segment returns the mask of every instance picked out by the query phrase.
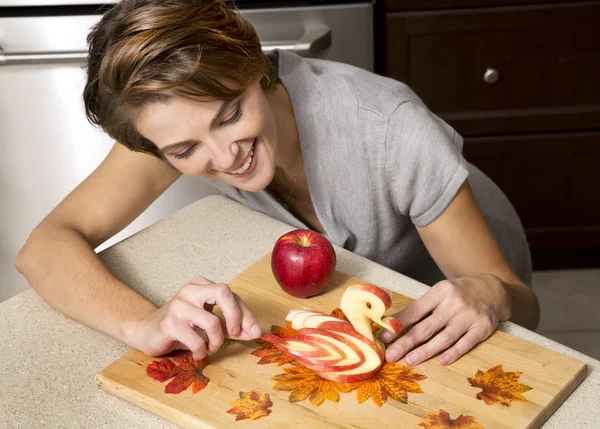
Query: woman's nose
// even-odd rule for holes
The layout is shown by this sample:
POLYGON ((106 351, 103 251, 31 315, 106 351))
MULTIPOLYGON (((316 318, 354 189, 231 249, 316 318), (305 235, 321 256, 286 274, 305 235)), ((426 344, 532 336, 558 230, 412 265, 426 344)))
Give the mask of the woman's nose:
POLYGON ((225 171, 233 171, 236 167, 238 162, 239 162, 238 158, 240 150, 240 145, 236 142, 234 142, 227 144, 215 142, 213 146, 213 163, 217 168, 218 170, 225 171))

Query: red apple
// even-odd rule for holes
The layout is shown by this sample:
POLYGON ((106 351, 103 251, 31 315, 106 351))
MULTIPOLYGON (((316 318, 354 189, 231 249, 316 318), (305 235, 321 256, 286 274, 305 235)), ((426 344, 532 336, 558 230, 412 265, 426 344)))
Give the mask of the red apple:
POLYGON ((328 284, 334 274, 336 265, 336 255, 333 247, 329 241, 319 233, 309 230, 299 230, 286 233, 277 240, 272 252, 271 265, 272 271, 277 282, 284 291, 293 296, 301 298, 305 298, 316 295, 322 292, 328 284))

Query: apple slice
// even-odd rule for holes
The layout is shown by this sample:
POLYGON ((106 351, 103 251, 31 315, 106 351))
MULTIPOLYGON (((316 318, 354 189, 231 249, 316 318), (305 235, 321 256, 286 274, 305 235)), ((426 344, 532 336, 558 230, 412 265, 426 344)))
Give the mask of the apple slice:
POLYGON ((324 324, 329 324, 330 327, 333 324, 346 323, 352 330, 352 325, 348 322, 333 316, 329 316, 324 314, 313 314, 315 315, 310 315, 305 318, 303 322, 303 328, 323 328, 324 324))
MULTIPOLYGON (((382 318, 382 322, 383 322, 389 325, 392 329, 387 328, 385 328, 389 330, 394 334, 399 334, 402 330, 402 326, 401 322, 397 319, 391 316, 387 316, 387 317, 382 318)), ((384 327, 386 326, 382 325, 380 325, 384 327)))
POLYGON ((356 284, 348 287, 342 297, 340 307, 356 331, 371 341, 375 341, 371 328, 371 320, 388 330, 392 332, 400 332, 402 328, 400 322, 396 323, 390 323, 390 317, 383 318, 384 313, 391 306, 391 298, 385 291, 373 285, 367 284, 356 284))
POLYGON ((299 311, 294 314, 291 321, 291 325, 293 329, 298 330, 302 329, 304 321, 307 317, 319 315, 324 315, 324 313, 312 311, 299 311))
MULTIPOLYGON (((357 367, 342 371, 338 371, 330 369, 319 373, 322 377, 332 381, 344 383, 351 383, 363 381, 372 377, 378 373, 384 362, 385 353, 385 349, 379 341, 372 343, 367 347, 365 342, 350 334, 340 333, 346 337, 348 341, 354 341, 357 345, 361 346, 366 358, 357 367)), ((338 365, 343 365, 345 361, 341 361, 338 365)))
POLYGON ((302 312, 308 312, 315 313, 311 309, 299 307, 291 310, 288 313, 285 320, 291 322, 296 314, 302 312))
POLYGON ((285 338, 281 338, 272 334, 263 334, 260 338, 271 343, 277 348, 299 361, 308 359, 309 364, 312 359, 318 358, 330 365, 338 362, 347 357, 340 348, 327 342, 324 343, 321 339, 317 338, 308 337, 304 335, 297 335, 293 337, 285 338))
MULTIPOLYGON (((319 333, 316 328, 310 334, 306 334, 307 337, 316 341, 320 340, 323 346, 329 346, 333 349, 338 348, 342 350, 343 354, 339 355, 339 359, 331 359, 315 357, 313 358, 309 357, 297 359, 299 362, 316 372, 327 371, 344 371, 353 369, 359 367, 363 362, 365 358, 364 354, 361 349, 354 344, 345 340, 343 336, 333 332, 323 331, 319 333)), ((310 330, 312 328, 305 328, 310 330)))
POLYGON ((357 368, 363 364, 364 356, 361 352, 361 356, 353 356, 350 358, 338 358, 330 360, 315 358, 295 358, 302 365, 316 372, 346 371, 357 368))
MULTIPOLYGON (((329 360, 336 357, 332 354, 331 348, 326 348, 321 344, 303 336, 296 336, 285 342, 280 344, 280 348, 295 356, 303 358, 320 358, 329 360)), ((342 359, 340 356, 338 360, 342 359)))

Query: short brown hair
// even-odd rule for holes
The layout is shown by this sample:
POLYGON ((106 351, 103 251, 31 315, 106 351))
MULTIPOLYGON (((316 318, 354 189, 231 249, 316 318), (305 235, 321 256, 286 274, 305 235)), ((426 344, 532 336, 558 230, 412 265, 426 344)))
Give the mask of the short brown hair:
POLYGON ((255 29, 237 11, 222 0, 123 0, 105 14, 88 36, 89 54, 87 69, 88 78, 84 91, 84 102, 87 116, 90 122, 101 127, 112 137, 132 150, 149 153, 162 158, 157 146, 137 132, 133 124, 134 115, 149 103, 165 101, 176 95, 194 99, 230 100, 241 95, 252 81, 262 77, 261 83, 265 87, 273 87, 276 77, 268 58, 263 52, 255 29))

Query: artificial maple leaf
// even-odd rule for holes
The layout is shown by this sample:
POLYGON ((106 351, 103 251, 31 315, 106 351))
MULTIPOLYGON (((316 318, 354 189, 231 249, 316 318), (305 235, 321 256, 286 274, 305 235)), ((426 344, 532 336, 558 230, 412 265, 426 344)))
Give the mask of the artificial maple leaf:
POLYGON ((271 333, 280 337, 284 338, 291 337, 297 334, 298 331, 292 328, 292 325, 290 321, 286 321, 286 323, 285 327, 280 327, 275 325, 271 326, 271 333))
POLYGON ((388 397, 403 403, 407 403, 407 393, 423 393, 418 382, 427 378, 425 375, 416 373, 414 368, 397 364, 392 364, 385 362, 378 374, 369 379, 349 385, 349 387, 356 388, 358 403, 362 403, 371 398, 376 405, 380 407, 385 403, 388 397))
POLYGON ((330 381, 323 378, 308 368, 301 366, 284 368, 285 374, 280 374, 270 379, 277 382, 274 387, 274 390, 291 391, 289 398, 289 402, 295 402, 302 401, 308 398, 313 405, 319 405, 326 399, 335 402, 339 401, 339 392, 346 393, 350 391, 354 388, 346 384, 330 381))
POLYGON ((177 367, 171 360, 167 359, 163 359, 160 361, 154 361, 148 365, 147 370, 147 374, 154 379, 163 382, 173 377, 174 373, 173 370, 177 367))
POLYGON ((258 391, 253 389, 249 392, 239 392, 240 399, 229 401, 233 408, 226 411, 227 413, 236 415, 236 421, 250 418, 253 420, 266 416, 272 412, 269 408, 273 406, 273 403, 268 394, 261 395, 258 391))
POLYGON ((166 357, 160 361, 154 361, 147 366, 147 374, 151 377, 161 382, 173 378, 173 380, 165 386, 165 393, 169 393, 178 394, 185 390, 191 385, 194 394, 206 387, 210 379, 203 375, 202 371, 206 365, 210 362, 208 355, 200 361, 193 360, 191 351, 177 351, 168 356, 180 365, 176 365, 166 357))
POLYGON ((488 406, 497 402, 504 406, 509 407, 512 401, 521 402, 528 402, 521 394, 528 391, 532 388, 517 381, 523 372, 504 372, 501 365, 497 365, 484 372, 479 369, 473 378, 468 378, 468 382, 474 387, 482 388, 482 391, 476 395, 477 399, 483 400, 488 406))
POLYGON ((432 412, 428 413, 428 418, 418 423, 418 425, 428 429, 483 429, 482 426, 474 421, 474 417, 461 415, 456 419, 452 420, 448 412, 441 409, 437 414, 432 412))
POLYGON ((335 308, 330 314, 330 316, 339 318, 340 319, 344 320, 348 320, 345 315, 343 311, 339 308, 335 308))
MULTIPOLYGON (((261 364, 266 364, 275 363, 279 366, 289 363, 295 363, 294 359, 282 351, 278 349, 270 342, 260 339, 256 339, 255 342, 261 347, 251 352, 252 355, 262 358, 256 363, 261 364)), ((270 330, 273 334, 283 338, 290 337, 296 334, 298 332, 291 328, 291 322, 287 321, 285 327, 281 327, 273 325, 270 330)))

